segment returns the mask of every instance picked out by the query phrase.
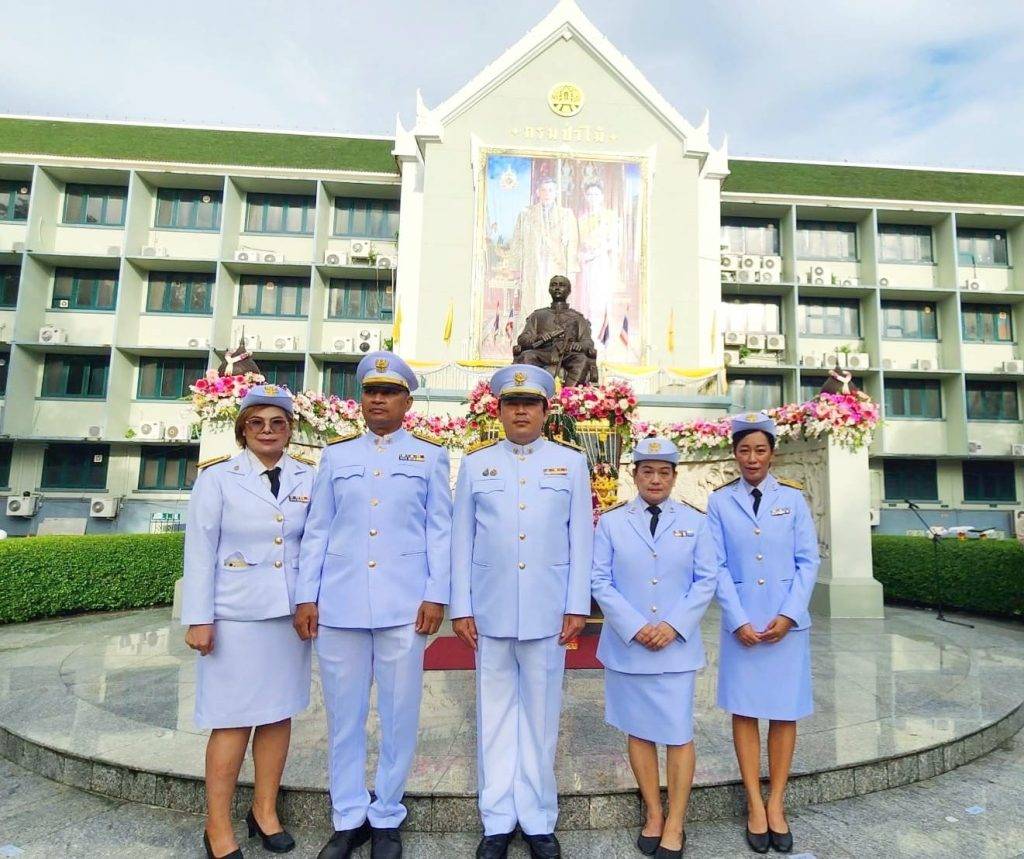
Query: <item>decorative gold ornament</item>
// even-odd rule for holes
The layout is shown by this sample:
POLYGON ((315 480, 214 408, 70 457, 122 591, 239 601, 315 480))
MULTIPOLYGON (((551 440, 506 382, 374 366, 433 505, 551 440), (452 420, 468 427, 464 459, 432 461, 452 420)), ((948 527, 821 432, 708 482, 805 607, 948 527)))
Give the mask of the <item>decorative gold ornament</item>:
POLYGON ((387 359, 383 358, 378 358, 375 362, 375 367, 378 372, 385 372, 388 368, 388 363, 387 359))
POLYGON ((524 384, 526 380, 526 374, 522 372, 516 372, 514 375, 514 380, 515 384, 520 385, 524 384))
POLYGON ((585 99, 582 90, 575 84, 564 82, 554 85, 548 95, 548 103, 550 108, 555 114, 565 118, 573 117, 581 111, 585 99))

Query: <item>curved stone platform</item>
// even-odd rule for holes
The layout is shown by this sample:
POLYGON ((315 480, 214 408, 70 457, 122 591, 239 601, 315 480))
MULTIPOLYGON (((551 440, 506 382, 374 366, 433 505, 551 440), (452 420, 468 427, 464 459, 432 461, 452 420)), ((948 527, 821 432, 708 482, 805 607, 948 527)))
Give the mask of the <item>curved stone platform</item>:
MULTIPOLYGON (((950 770, 991 750, 1024 725, 1024 629, 1019 625, 978 619, 975 630, 936 622, 932 613, 889 607, 886 621, 816 619, 812 632, 816 714, 802 722, 788 801, 793 805, 822 802, 907 784, 950 770)), ((202 812, 205 734, 193 727, 194 659, 167 608, 0 626, 0 754, 49 778, 111 796, 188 811, 202 812)), ((567 671, 558 763, 562 828, 581 829, 635 825, 641 813, 621 734, 604 724, 601 671, 567 671)), ((409 830, 460 831, 477 829, 473 672, 427 672, 418 755, 408 784, 409 830)), ((707 819, 742 813, 743 802, 733 755, 728 717, 714 706, 718 613, 713 607, 703 625, 710 664, 697 683, 696 734, 698 761, 690 818, 707 819)), ((285 820, 326 824, 325 723, 318 678, 314 676, 313 705, 294 725, 292 749, 284 779, 285 820)), ((241 788, 236 803, 243 813, 251 800, 251 788, 241 788)), ((375 765, 375 743, 371 741, 370 773, 375 765)), ((251 762, 247 761, 242 778, 251 780, 251 762)))

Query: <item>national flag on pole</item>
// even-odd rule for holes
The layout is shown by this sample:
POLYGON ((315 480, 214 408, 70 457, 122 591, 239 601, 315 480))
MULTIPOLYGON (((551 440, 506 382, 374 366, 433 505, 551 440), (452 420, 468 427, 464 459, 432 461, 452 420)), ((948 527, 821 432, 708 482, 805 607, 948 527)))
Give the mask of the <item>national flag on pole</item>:
POLYGON ((629 308, 627 307, 626 313, 623 317, 622 325, 620 330, 619 337, 624 346, 629 347, 629 325, 628 316, 629 308))
POLYGON ((450 301, 443 329, 443 340, 446 345, 450 345, 450 343, 453 331, 454 313, 454 302, 450 301))
POLYGON ((509 311, 504 330, 506 338, 510 341, 513 339, 515 326, 514 310, 514 306, 510 304, 509 311))
POLYGON ((712 313, 711 328, 711 336, 710 349, 712 353, 717 349, 718 343, 718 311, 717 309, 712 313))
POLYGON ((609 338, 609 332, 608 313, 606 309, 603 319, 601 327, 598 334, 598 339, 602 344, 606 346, 609 338))
POLYGON ((397 350, 399 344, 402 319, 400 299, 396 298, 395 309, 393 319, 392 344, 392 349, 397 350))
POLYGON ((674 353, 675 349, 675 335, 674 312, 674 308, 670 308, 670 312, 668 321, 667 336, 667 349, 669 353, 674 353))
POLYGON ((492 342, 496 342, 500 326, 500 307, 496 304, 495 313, 492 321, 491 332, 491 338, 492 342))

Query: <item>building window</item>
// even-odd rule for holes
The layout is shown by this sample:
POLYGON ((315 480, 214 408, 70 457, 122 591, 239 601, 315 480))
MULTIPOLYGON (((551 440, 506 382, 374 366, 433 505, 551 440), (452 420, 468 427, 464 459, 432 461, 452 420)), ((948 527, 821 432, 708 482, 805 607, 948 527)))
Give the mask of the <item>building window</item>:
POLYGON ((721 244, 726 246, 728 253, 759 255, 780 255, 779 225, 777 220, 756 218, 723 217, 721 228, 721 244))
POLYGON ((0 181, 0 222, 22 222, 27 220, 31 188, 31 183, 27 181, 18 181, 0 181))
POLYGON ((10 350, 0 351, 0 397, 5 396, 8 379, 9 366, 10 362, 10 350))
MULTIPOLYGON (((824 376, 807 376, 801 375, 800 386, 800 394, 802 403, 816 398, 819 394, 828 377, 824 376)), ((852 385, 863 391, 863 377, 854 376, 851 380, 852 385)))
POLYGON ((859 301, 855 299, 815 299, 800 299, 798 310, 799 331, 801 335, 809 335, 860 337, 859 312, 859 301))
POLYGON ((307 279, 296 277, 272 276, 243 276, 241 280, 238 312, 239 316, 304 317, 308 314, 309 291, 309 283, 307 279))
POLYGON ((9 442, 4 443, 0 443, 0 487, 9 487, 10 483, 10 472, 13 450, 13 444, 9 442))
POLYGON ((45 449, 41 485, 42 489, 79 489, 100 490, 105 489, 109 456, 109 447, 105 445, 51 444, 45 449))
POLYGON ((106 397, 106 384, 109 366, 109 357, 105 355, 62 355, 50 354, 45 357, 41 397, 102 399, 106 397))
POLYGON ((374 199, 339 197, 335 199, 334 236, 377 239, 395 241, 399 230, 399 201, 391 199, 374 199))
POLYGON ((885 383, 885 404, 888 418, 914 418, 941 419, 941 395, 939 380, 888 379, 885 383))
POLYGON ((729 395, 734 406, 740 411, 756 411, 775 407, 780 405, 782 401, 782 377, 774 375, 729 375, 728 380, 729 395))
POLYGON ((191 489, 196 479, 199 451, 196 445, 163 446, 144 446, 141 450, 139 483, 137 487, 141 490, 160 490, 171 491, 191 489))
POLYGON ((882 306, 883 337, 896 339, 937 340, 936 305, 932 303, 883 301, 882 306))
POLYGON ((157 228, 205 231, 217 231, 220 227, 222 193, 218 191, 169 188, 158 189, 155 225, 157 228))
POLYGON ((20 274, 20 267, 16 266, 0 266, 0 307, 7 308, 13 308, 17 306, 17 300, 19 288, 20 274))
POLYGON ((335 395, 344 399, 355 399, 359 397, 359 385, 356 375, 357 362, 332 362, 325 364, 325 393, 335 395))
POLYGON ((880 259, 884 262, 903 263, 933 263, 932 236, 932 228, 927 225, 913 225, 879 224, 880 259))
POLYGON ((987 265, 992 266, 1008 266, 1007 237, 1005 231, 989 229, 957 228, 957 245, 959 262, 961 266, 987 265))
POLYGON ((781 332, 781 299, 776 299, 746 296, 737 296, 722 302, 723 331, 735 331, 752 334, 757 333, 773 334, 781 332))
POLYGON ((77 309, 111 311, 115 309, 118 287, 118 272, 114 270, 82 269, 62 269, 56 269, 52 305, 56 309, 77 309))
POLYGON ((333 278, 329 283, 328 318, 381 321, 391 321, 393 312, 393 287, 389 284, 380 284, 365 280, 333 278))
POLYGON ((1019 419, 1017 384, 1013 382, 984 381, 968 380, 966 384, 967 402, 967 419, 972 420, 1004 421, 1015 421, 1019 419))
POLYGON ((180 272, 176 273, 152 272, 149 277, 149 282, 146 311, 153 313, 168 313, 208 315, 212 313, 212 297, 214 286, 214 275, 206 273, 180 272))
POLYGON ((293 392, 301 391, 304 374, 303 362, 299 361, 275 360, 259 361, 259 370, 268 383, 286 387, 293 392))
POLYGON ((121 187, 94 185, 67 185, 63 223, 79 225, 123 226, 125 218, 125 204, 128 188, 121 187))
POLYGON ((306 235, 312 235, 314 230, 316 201, 314 196, 252 193, 247 195, 247 210, 245 230, 251 233, 264 233, 306 235))
POLYGON ((137 399, 177 400, 189 395, 188 386, 202 376, 206 369, 206 360, 200 359, 176 358, 167 357, 143 359, 140 361, 137 399))
POLYGON ((812 221, 798 221, 796 241, 797 256, 802 259, 825 260, 844 260, 853 261, 857 260, 856 227, 855 223, 847 223, 812 221))
POLYGON ((883 464, 885 500, 892 501, 912 500, 919 501, 938 501, 937 476, 937 467, 934 460, 925 460, 885 459, 883 464))
POLYGON ((995 343, 1013 343, 1011 315, 1011 308, 1007 305, 996 305, 964 304, 961 309, 962 317, 963 337, 966 342, 995 343))
POLYGON ((1013 462, 999 461, 967 460, 962 463, 964 500, 968 502, 1016 502, 1017 496, 1014 466, 1013 462))

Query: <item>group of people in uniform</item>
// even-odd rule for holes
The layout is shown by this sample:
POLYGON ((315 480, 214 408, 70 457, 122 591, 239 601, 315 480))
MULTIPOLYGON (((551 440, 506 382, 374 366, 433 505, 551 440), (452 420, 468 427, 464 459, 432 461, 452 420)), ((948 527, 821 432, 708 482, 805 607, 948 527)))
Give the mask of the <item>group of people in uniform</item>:
POLYGON ((664 859, 683 855, 685 814, 695 767, 693 711, 695 677, 706 661, 700 631, 702 617, 716 593, 722 608, 717 704, 732 715, 736 753, 748 800, 745 840, 755 852, 793 850, 783 804, 799 719, 812 712, 808 606, 819 562, 814 526, 799 487, 771 474, 776 428, 764 412, 735 417, 732 440, 740 476, 711 495, 706 513, 671 498, 680 454, 668 438, 640 440, 632 454, 637 497, 603 512, 594 530, 588 460, 577 447, 542 434, 555 381, 544 368, 517 364, 499 369, 491 381, 505 438, 471 446, 462 459, 453 500, 448 452, 435 438, 402 428, 418 379, 403 360, 389 351, 365 355, 357 368, 367 432, 331 440, 318 466, 287 454, 293 419, 292 395, 282 387, 258 384, 244 396, 234 430, 241 452, 205 463, 194 487, 187 520, 182 621, 188 645, 198 652, 195 722, 211 732, 207 748, 205 849, 209 857, 241 857, 230 815, 237 779, 251 737, 254 768, 253 804, 246 817, 248 835, 273 852, 287 852, 296 845, 277 815, 276 801, 290 741, 290 719, 309 705, 312 649, 317 653, 328 725, 329 782, 334 832, 318 859, 345 859, 369 840, 373 859, 396 859, 402 855, 403 793, 416 748, 425 645, 449 614, 453 633, 475 652, 479 803, 483 829, 477 859, 503 859, 518 831, 535 859, 560 857, 555 760, 566 646, 584 630, 594 597, 604 613, 598 655, 605 669, 605 721, 626 734, 629 758, 646 811, 637 850, 664 859), (380 722, 379 751, 372 796, 366 784, 366 725, 374 683, 380 722), (768 719, 769 794, 762 797, 759 719, 768 719), (667 808, 663 809, 657 745, 666 745, 667 808))

